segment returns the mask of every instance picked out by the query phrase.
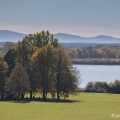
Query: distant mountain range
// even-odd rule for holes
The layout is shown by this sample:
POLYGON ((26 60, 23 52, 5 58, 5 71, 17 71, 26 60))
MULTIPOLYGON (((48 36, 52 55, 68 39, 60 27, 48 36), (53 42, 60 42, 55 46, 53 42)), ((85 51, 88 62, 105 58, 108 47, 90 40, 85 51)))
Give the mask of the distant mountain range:
POLYGON ((57 33, 56 35, 55 33, 55 38, 58 38, 60 42, 67 43, 81 42, 86 43, 120 43, 120 38, 115 38, 110 36, 102 35, 97 36, 93 37, 83 37, 75 35, 68 34, 62 33, 57 33))
POLYGON ((7 30, 0 30, 0 42, 5 42, 9 41, 14 42, 19 42, 17 41, 22 40, 23 37, 27 35, 25 34, 20 33, 7 30))
MULTIPOLYGON (((109 36, 101 35, 93 37, 83 37, 75 35, 68 34, 64 33, 58 33, 54 35, 54 38, 58 38, 59 42, 64 43, 73 43, 77 42, 88 43, 120 43, 120 38, 116 38, 109 36)), ((7 30, 0 30, 0 42, 7 42, 5 41, 18 42, 20 39, 21 41, 23 37, 27 35, 28 34, 24 34, 11 31, 7 30)))

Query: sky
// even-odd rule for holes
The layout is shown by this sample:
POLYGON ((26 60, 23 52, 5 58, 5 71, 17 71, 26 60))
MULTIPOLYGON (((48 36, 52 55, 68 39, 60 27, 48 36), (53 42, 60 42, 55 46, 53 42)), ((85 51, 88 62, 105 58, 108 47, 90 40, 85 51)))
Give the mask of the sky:
POLYGON ((61 32, 61 33, 65 33, 82 36, 87 37, 95 36, 100 35, 106 35, 120 38, 120 0, 0 0, 0 30, 10 30, 22 33, 27 33, 25 34, 40 32, 43 30, 49 30, 51 34, 52 33, 55 34, 61 32))

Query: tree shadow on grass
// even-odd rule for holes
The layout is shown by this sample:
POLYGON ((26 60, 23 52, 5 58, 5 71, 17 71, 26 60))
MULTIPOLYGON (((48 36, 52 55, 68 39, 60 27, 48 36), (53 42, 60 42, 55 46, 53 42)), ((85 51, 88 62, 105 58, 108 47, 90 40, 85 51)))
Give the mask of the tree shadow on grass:
POLYGON ((26 100, 20 100, 8 99, 10 100, 6 99, 8 100, 4 99, 6 100, 0 100, 0 102, 4 102, 17 103, 30 103, 32 101, 28 100, 30 101, 26 100))
POLYGON ((84 102, 82 101, 75 100, 63 99, 58 100, 56 99, 46 99, 48 100, 43 100, 39 102, 45 102, 58 103, 69 103, 80 102, 84 102))
POLYGON ((62 99, 59 100, 55 99, 48 99, 44 100, 39 98, 29 99, 30 98, 26 98, 24 99, 16 100, 10 99, 12 100, 0 100, 1 101, 6 102, 19 103, 26 104, 24 103, 37 102, 43 102, 56 103, 70 103, 81 102, 85 102, 83 101, 74 100, 62 99))

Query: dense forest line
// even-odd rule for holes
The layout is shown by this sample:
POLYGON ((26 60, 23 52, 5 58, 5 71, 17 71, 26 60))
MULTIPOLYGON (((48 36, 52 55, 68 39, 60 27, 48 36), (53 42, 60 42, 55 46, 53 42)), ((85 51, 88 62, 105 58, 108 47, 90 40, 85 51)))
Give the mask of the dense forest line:
POLYGON ((53 98, 57 98, 58 101, 61 97, 65 97, 63 98, 69 97, 69 94, 75 94, 75 90, 78 86, 79 82, 78 81, 79 74, 77 70, 73 67, 71 59, 67 54, 67 53, 63 47, 59 44, 58 40, 54 38, 53 34, 50 34, 49 31, 42 31, 42 32, 34 34, 30 34, 26 36, 20 41, 12 47, 5 52, 0 58, 0 91, 1 99, 18 98, 16 99, 23 98, 24 98, 24 95, 30 93, 30 99, 34 98, 32 93, 39 92, 42 96, 42 97, 45 101, 49 92, 53 98))
POLYGON ((79 48, 77 49, 82 48, 86 48, 92 46, 94 47, 99 46, 120 46, 120 43, 93 43, 79 42, 75 42, 71 43, 61 43, 62 45, 62 47, 63 45, 66 50, 70 49, 74 49, 79 48))
POLYGON ((118 58, 119 60, 120 56, 120 46, 115 45, 117 46, 108 46, 101 45, 97 46, 93 47, 95 46, 90 46, 83 48, 82 48, 78 49, 80 48, 72 49, 67 50, 69 56, 74 59, 78 59, 93 58, 115 58, 117 59, 118 58))
POLYGON ((71 49, 67 50, 67 54, 72 58, 74 64, 93 64, 108 65, 120 65, 120 46, 116 45, 110 46, 112 45, 99 45, 97 46, 90 46, 82 48, 71 49))

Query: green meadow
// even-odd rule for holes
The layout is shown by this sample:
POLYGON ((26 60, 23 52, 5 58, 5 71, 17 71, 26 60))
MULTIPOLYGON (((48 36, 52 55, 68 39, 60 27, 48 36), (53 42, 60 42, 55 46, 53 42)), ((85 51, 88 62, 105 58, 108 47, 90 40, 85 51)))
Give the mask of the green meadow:
POLYGON ((21 102, 13 101, 0 101, 0 120, 113 120, 115 119, 120 120, 120 95, 114 94, 105 94, 87 93, 81 93, 76 96, 70 96, 69 99, 60 101, 61 102, 49 100, 49 101, 44 102, 42 101, 19 101, 21 102))

